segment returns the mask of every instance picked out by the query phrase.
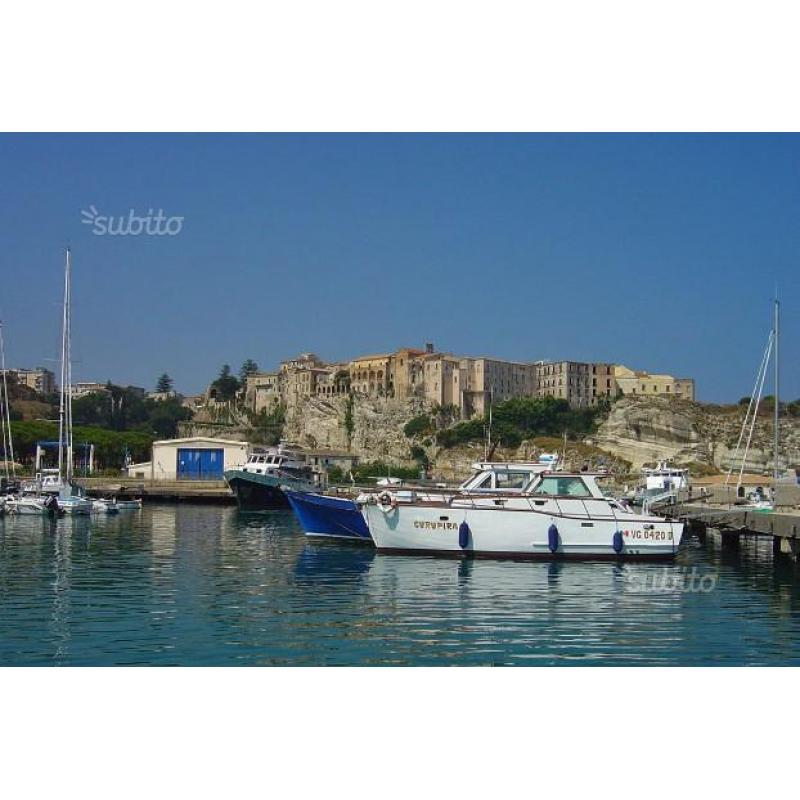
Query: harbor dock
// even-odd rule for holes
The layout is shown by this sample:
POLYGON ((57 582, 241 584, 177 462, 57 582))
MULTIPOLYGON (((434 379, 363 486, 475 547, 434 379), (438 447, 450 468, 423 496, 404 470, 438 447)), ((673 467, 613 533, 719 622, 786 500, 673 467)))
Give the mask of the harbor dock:
POLYGON ((80 480, 84 486, 88 495, 96 497, 115 496, 120 499, 141 498, 145 501, 188 502, 198 502, 222 504, 235 504, 235 497, 224 480, 171 480, 125 479, 121 481, 107 478, 85 478, 80 480))
POLYGON ((774 489, 774 509, 760 509, 743 502, 737 497, 733 487, 717 486, 698 495, 691 491, 681 492, 670 502, 654 505, 651 511, 669 518, 686 522, 691 533, 704 537, 708 529, 716 531, 721 536, 722 547, 738 548, 741 536, 772 537, 774 554, 787 557, 796 564, 800 557, 800 486, 788 484, 775 484, 774 489))

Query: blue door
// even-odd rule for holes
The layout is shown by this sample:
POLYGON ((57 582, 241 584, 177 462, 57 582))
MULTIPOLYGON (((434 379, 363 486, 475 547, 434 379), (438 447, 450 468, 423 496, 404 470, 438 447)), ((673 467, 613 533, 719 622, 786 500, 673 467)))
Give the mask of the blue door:
POLYGON ((221 480, 223 476, 224 458, 224 449, 186 448, 178 448, 177 453, 176 475, 179 480, 221 480))

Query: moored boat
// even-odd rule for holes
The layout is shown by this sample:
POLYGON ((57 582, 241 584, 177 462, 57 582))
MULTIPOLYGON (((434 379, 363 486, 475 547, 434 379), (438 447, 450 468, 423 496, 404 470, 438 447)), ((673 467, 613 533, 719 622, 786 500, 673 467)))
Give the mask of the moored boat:
POLYGON ((117 514, 120 510, 116 502, 112 499, 99 498, 92 501, 92 513, 109 514, 117 514))
POLYGON ((19 495, 5 498, 5 507, 6 513, 13 515, 36 516, 63 516, 64 510, 60 508, 57 499, 53 496, 46 497, 19 495))
MULTIPOLYGON (((545 459, 535 462, 475 462, 471 476, 458 487, 432 487, 406 486, 397 479, 381 479, 377 485, 382 489, 392 486, 393 492, 390 496, 400 501, 439 502, 449 499, 458 494, 479 495, 489 492, 503 494, 518 491, 529 483, 534 476, 555 465, 554 458, 548 455, 545 459)), ((284 489, 290 504, 306 534, 310 536, 371 540, 366 520, 362 511, 363 503, 370 495, 360 495, 356 500, 305 492, 295 492, 284 489)))
POLYGON ((635 489, 631 501, 636 505, 651 504, 664 501, 674 496, 680 491, 689 488, 689 469, 672 465, 665 461, 661 461, 653 468, 642 468, 643 481, 641 485, 635 489))
POLYGON ((367 524, 358 504, 352 499, 329 496, 306 492, 299 492, 283 489, 291 507, 306 535, 353 540, 372 543, 367 524))
POLYGON ((240 511, 256 511, 289 508, 289 503, 284 491, 284 487, 293 492, 315 492, 321 488, 321 479, 305 461, 301 453, 290 449, 287 445, 281 444, 276 447, 254 450, 241 469, 225 470, 224 479, 235 495, 240 511))
POLYGON ((457 495, 437 502, 402 501, 387 492, 371 495, 363 510, 377 550, 384 552, 518 558, 673 559, 680 543, 684 525, 647 514, 631 513, 615 500, 605 496, 595 482, 599 475, 587 473, 545 472, 534 477, 528 486, 516 494, 457 495))

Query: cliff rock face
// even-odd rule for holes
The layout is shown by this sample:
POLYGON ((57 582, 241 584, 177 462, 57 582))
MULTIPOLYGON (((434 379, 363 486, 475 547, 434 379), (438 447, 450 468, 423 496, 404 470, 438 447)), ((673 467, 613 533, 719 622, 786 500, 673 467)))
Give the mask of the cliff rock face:
MULTIPOLYGON (((714 470, 738 469, 742 459, 732 460, 745 412, 743 407, 710 406, 664 397, 629 397, 618 400, 595 434, 582 442, 568 442, 567 461, 569 468, 604 467, 614 472, 638 471, 642 464, 665 460, 684 465, 704 465, 714 470)), ((449 449, 437 449, 430 438, 408 440, 402 428, 415 416, 432 410, 417 398, 405 402, 384 398, 339 397, 311 397, 288 408, 282 438, 308 448, 348 451, 365 461, 379 460, 399 466, 412 466, 411 445, 424 446, 435 476, 458 480, 469 474, 472 463, 485 457, 482 442, 449 449)), ((772 470, 772 417, 768 413, 757 418, 745 470, 755 474, 772 470)), ((181 435, 208 435, 259 441, 245 425, 195 420, 181 424, 181 435)), ((800 419, 781 418, 781 468, 800 465, 800 419)), ((524 441, 518 449, 499 448, 494 454, 495 460, 535 460, 541 451, 562 451, 561 440, 524 441)))
MULTIPOLYGON (((678 464, 700 463, 723 471, 732 466, 738 469, 747 435, 743 439, 741 451, 734 465, 733 458, 746 409, 741 407, 710 406, 663 397, 641 398, 628 397, 617 401, 595 435, 587 439, 594 445, 629 461, 636 470, 644 464, 666 459, 678 464)), ((771 416, 765 415, 757 418, 745 467, 745 471, 757 473, 772 470, 773 425, 771 416)), ((800 420, 784 417, 781 421, 781 468, 800 463, 800 420)))
POLYGON ((635 469, 646 463, 665 459, 680 462, 707 461, 704 439, 689 403, 683 403, 666 398, 655 397, 645 399, 629 398, 621 399, 614 404, 608 417, 590 440, 596 446, 620 456, 631 462, 635 469))
POLYGON ((330 398, 312 397, 288 409, 284 433, 284 439, 309 448, 348 451, 366 461, 380 460, 401 465, 412 465, 409 442, 403 431, 404 425, 412 418, 424 410, 421 401, 415 400, 403 403, 394 400, 381 398, 350 398, 342 396, 330 398))

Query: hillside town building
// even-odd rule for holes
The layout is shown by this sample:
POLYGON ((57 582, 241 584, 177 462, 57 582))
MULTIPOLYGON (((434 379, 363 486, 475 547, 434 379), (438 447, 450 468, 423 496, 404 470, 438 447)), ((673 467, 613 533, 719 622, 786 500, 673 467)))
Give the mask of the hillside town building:
POLYGON ((25 368, 12 369, 8 370, 8 375, 14 375, 18 383, 31 389, 42 395, 46 395, 55 393, 57 388, 54 374, 51 370, 41 367, 31 369, 25 368))
POLYGON ((304 398, 324 398, 352 394, 363 397, 395 399, 401 401, 417 398, 432 404, 453 409, 462 419, 486 414, 490 404, 518 397, 552 397, 565 400, 574 408, 588 408, 623 394, 657 394, 694 399, 694 381, 690 379, 630 370, 626 367, 605 362, 552 361, 520 362, 484 357, 462 357, 438 351, 429 343, 422 349, 404 347, 390 353, 377 353, 356 357, 348 362, 326 363, 313 353, 304 353, 280 363, 278 371, 253 373, 247 377, 243 392, 246 405, 257 413, 274 410, 278 406, 291 407, 304 398))
POLYGON ((649 373, 645 371, 632 370, 622 365, 614 365, 614 377, 620 392, 624 395, 666 395, 688 400, 694 400, 694 380, 690 378, 675 378, 670 375, 649 373))

